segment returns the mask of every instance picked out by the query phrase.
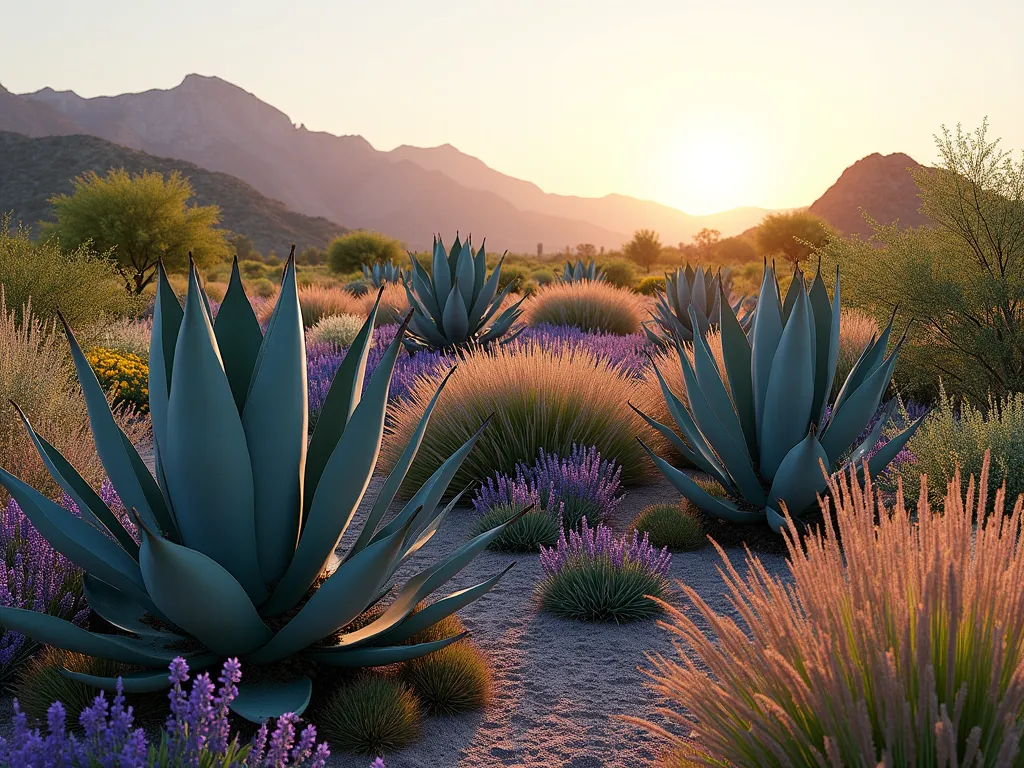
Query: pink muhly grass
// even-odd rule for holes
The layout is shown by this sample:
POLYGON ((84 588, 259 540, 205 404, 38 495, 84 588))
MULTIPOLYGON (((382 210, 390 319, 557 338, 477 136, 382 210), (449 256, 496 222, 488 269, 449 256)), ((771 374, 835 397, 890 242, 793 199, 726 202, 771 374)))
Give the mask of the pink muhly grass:
POLYGON ((651 655, 650 687, 667 701, 661 713, 678 728, 678 733, 638 719, 630 720, 668 739, 671 751, 664 765, 759 766, 1012 766, 1024 764, 1020 750, 1024 701, 1024 548, 1021 544, 1022 499, 1005 515, 1005 491, 996 492, 992 513, 987 515, 989 459, 986 455, 979 484, 972 477, 963 496, 959 472, 949 484, 941 511, 930 506, 924 477, 917 506, 906 507, 901 483, 892 509, 884 508, 870 482, 862 489, 852 475, 833 477, 824 509, 825 527, 801 538, 787 531, 791 581, 774 576, 748 551, 748 574, 742 577, 719 547, 731 603, 744 624, 718 614, 691 588, 680 585, 699 617, 664 605, 669 618, 661 624, 678 636, 679 659, 651 655))

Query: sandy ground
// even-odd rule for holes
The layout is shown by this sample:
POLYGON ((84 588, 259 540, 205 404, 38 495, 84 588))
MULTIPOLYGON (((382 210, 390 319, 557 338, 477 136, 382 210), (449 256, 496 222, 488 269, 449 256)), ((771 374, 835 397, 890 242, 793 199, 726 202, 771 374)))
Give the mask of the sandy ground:
MULTIPOLYGON (((645 677, 636 667, 646 665, 645 651, 674 653, 669 633, 651 621, 622 625, 581 623, 554 618, 537 611, 533 592, 542 572, 536 555, 514 556, 484 551, 448 585, 445 594, 485 579, 515 559, 518 563, 490 594, 459 612, 475 641, 490 654, 495 670, 495 699, 486 711, 457 717, 425 719, 421 740, 407 749, 385 757, 388 768, 486 768, 497 766, 596 768, 601 766, 628 768, 650 765, 659 753, 659 744, 645 732, 616 718, 621 715, 655 718, 656 699, 644 686, 645 677)), ((711 548, 673 556, 671 577, 689 584, 720 612, 730 611, 717 570, 718 555, 711 548)), ((473 512, 456 509, 432 542, 405 567, 422 566, 455 549, 468 535, 473 512)), ((678 494, 665 482, 630 490, 612 524, 623 530, 636 512, 651 502, 678 500, 678 494)), ((340 754, 331 757, 330 766, 367 768, 370 759, 340 754)), ((761 554, 761 558, 772 571, 784 572, 784 560, 777 555, 761 554)), ((0 700, 0 733, 6 731, 11 702, 0 700)), ((371 504, 381 480, 373 480, 364 508, 371 504)), ((742 551, 730 550, 734 563, 742 564, 742 551)))

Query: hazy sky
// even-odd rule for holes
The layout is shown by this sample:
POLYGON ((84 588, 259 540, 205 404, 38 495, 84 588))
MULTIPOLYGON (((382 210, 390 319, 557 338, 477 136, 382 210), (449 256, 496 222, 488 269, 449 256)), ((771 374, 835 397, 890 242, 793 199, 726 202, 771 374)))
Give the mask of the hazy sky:
POLYGON ((660 201, 697 214, 743 205, 784 207, 810 204, 851 163, 870 152, 904 151, 923 163, 935 159, 932 137, 942 123, 975 126, 988 114, 993 133, 1009 148, 1024 149, 1024 4, 1018 0, 773 0, 645 0, 391 1, 281 0, 88 0, 0 0, 6 35, 0 50, 0 83, 18 93, 49 86, 91 96, 176 86, 188 72, 219 76, 252 92, 312 129, 365 136, 376 148, 450 143, 503 172, 536 182, 546 191, 594 196, 617 192, 660 201))

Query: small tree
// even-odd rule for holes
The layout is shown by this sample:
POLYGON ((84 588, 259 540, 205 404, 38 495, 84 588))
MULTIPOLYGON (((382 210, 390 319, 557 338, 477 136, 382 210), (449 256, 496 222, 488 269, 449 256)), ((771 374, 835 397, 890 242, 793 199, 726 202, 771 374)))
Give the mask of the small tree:
POLYGON ((130 290, 139 295, 155 276, 157 264, 161 259, 168 271, 182 271, 187 268, 189 252, 200 268, 229 257, 230 251, 225 231, 214 228, 221 218, 218 206, 188 206, 193 192, 188 180, 175 171, 166 178, 160 173, 146 171, 136 175, 120 169, 110 171, 104 178, 92 171, 75 179, 73 193, 51 197, 57 221, 51 226, 64 248, 76 249, 89 242, 98 252, 109 252, 120 266, 130 290))
POLYGON ((721 232, 717 230, 705 227, 693 236, 693 242, 700 260, 710 260, 715 246, 719 241, 721 237, 721 232))
POLYGON ((236 234, 229 239, 230 244, 234 247, 237 258, 241 261, 253 259, 253 257, 256 252, 252 240, 248 237, 242 234, 236 234))
POLYGON ((741 237, 735 236, 718 241, 714 246, 712 252, 713 261, 723 264, 733 264, 754 261, 757 257, 757 253, 754 247, 748 240, 741 237))
POLYGON ((631 241, 625 245, 623 252, 625 256, 644 268, 646 273, 650 272, 651 266, 657 262, 661 256, 662 246, 659 236, 652 230, 642 229, 636 231, 631 241))
POLYGON ((597 254, 597 249, 594 244, 586 243, 586 244, 577 244, 575 251, 577 257, 584 260, 588 260, 594 258, 597 254))
POLYGON ((314 265, 323 264, 325 257, 323 251, 315 246, 309 246, 301 251, 297 258, 297 262, 302 265, 314 265))
POLYGON ((336 273, 348 273, 360 269, 362 265, 371 265, 376 262, 400 261, 403 256, 403 249, 400 242, 381 233, 366 231, 354 231, 334 239, 329 245, 327 251, 327 260, 330 270, 336 273))
POLYGON ((756 230, 756 240, 762 253, 769 256, 781 254, 795 267, 809 256, 814 249, 822 247, 835 235, 824 219, 804 211, 768 214, 756 230))

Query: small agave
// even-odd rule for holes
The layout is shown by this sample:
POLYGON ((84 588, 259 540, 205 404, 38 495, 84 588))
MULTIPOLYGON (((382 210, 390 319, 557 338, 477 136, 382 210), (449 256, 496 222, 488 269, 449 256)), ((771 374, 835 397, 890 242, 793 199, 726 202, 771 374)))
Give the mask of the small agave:
MULTIPOLYGON (((168 688, 167 663, 182 654, 192 669, 208 668, 236 656, 250 668, 300 661, 241 685, 231 709, 253 721, 304 710, 311 696, 311 679, 297 671, 305 666, 360 667, 389 664, 430 653, 458 639, 408 644, 416 634, 489 591, 502 574, 442 598, 414 614, 416 606, 466 566, 505 526, 483 533, 404 582, 377 618, 358 621, 384 594, 403 562, 430 540, 455 502, 438 508, 451 479, 478 438, 480 431, 449 457, 390 522, 380 525, 417 453, 442 382, 405 451, 378 492, 360 527, 349 530, 374 472, 382 440, 389 389, 405 326, 389 346, 363 393, 363 378, 378 305, 374 306, 331 385, 311 439, 307 439, 308 410, 304 334, 292 256, 265 335, 244 292, 236 264, 215 322, 193 266, 183 308, 160 266, 151 344, 149 398, 154 437, 155 478, 113 418, 104 393, 70 329, 65 325, 99 457, 119 497, 133 513, 141 535, 137 539, 62 455, 22 418, 44 464, 81 511, 79 518, 1 468, 0 481, 49 544, 85 571, 84 591, 91 609, 117 631, 98 633, 45 613, 0 606, 0 626, 69 651, 132 665, 140 669, 123 676, 125 692, 150 692, 168 688), (347 533, 350 537, 343 554, 335 552, 347 533)), ((63 670, 65 676, 112 691, 117 680, 63 670)))
POLYGON ((580 282, 585 280, 603 282, 605 279, 604 271, 598 268, 593 258, 585 265, 581 258, 576 260, 575 265, 568 261, 566 263, 561 276, 561 281, 569 283, 576 282, 580 282))
POLYGON ((386 283, 404 283, 406 278, 404 270, 390 261, 386 262, 377 262, 373 264, 372 268, 367 265, 362 265, 362 270, 365 280, 370 283, 376 288, 379 288, 386 283))
POLYGON ((700 266, 695 270, 687 264, 685 270, 679 267, 672 273, 666 273, 665 291, 657 294, 655 311, 651 313, 656 330, 650 327, 652 320, 643 325, 648 339, 662 348, 674 346, 676 342, 691 343, 694 338, 694 330, 699 329, 701 335, 720 325, 723 301, 732 308, 744 330, 748 329, 753 314, 744 310, 742 298, 730 306, 726 297, 729 284, 729 270, 713 274, 710 268, 700 266), (695 319, 691 319, 690 309, 694 309, 695 319))
POLYGON ((504 336, 522 313, 520 307, 525 297, 506 309, 488 325, 513 287, 511 283, 498 295, 497 289, 504 255, 488 279, 484 245, 474 257, 470 240, 462 243, 457 235, 450 251, 446 252, 439 236, 434 238, 432 270, 429 275, 416 259, 412 259, 412 276, 405 283, 410 304, 414 309, 406 346, 412 352, 425 349, 444 349, 471 344, 487 344, 504 336))
MULTIPOLYGON (((816 507, 817 496, 828 487, 821 466, 833 473, 854 465, 874 476, 890 463, 921 424, 921 418, 872 454, 883 430, 896 408, 892 399, 872 426, 888 387, 906 332, 886 356, 893 321, 866 346, 831 405, 828 400, 837 368, 840 321, 840 290, 838 270, 831 303, 819 270, 808 292, 803 274, 798 271, 782 303, 774 268, 766 268, 749 338, 732 309, 721 312, 721 333, 724 370, 720 370, 702 333, 693 340, 693 362, 678 348, 688 403, 683 403, 669 388, 659 370, 655 367, 668 408, 681 434, 637 411, 696 467, 711 476, 726 489, 727 499, 710 495, 689 476, 648 450, 660 470, 686 498, 709 515, 741 524, 765 521, 778 533, 785 526, 784 509, 795 519, 816 507)), ((696 309, 690 306, 691 323, 698 325, 696 309)))

